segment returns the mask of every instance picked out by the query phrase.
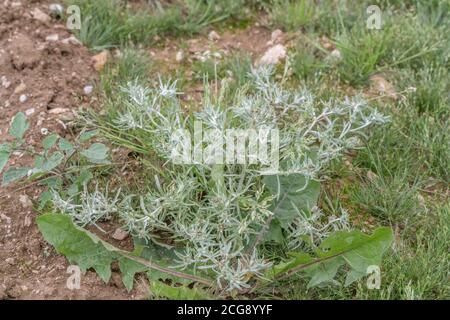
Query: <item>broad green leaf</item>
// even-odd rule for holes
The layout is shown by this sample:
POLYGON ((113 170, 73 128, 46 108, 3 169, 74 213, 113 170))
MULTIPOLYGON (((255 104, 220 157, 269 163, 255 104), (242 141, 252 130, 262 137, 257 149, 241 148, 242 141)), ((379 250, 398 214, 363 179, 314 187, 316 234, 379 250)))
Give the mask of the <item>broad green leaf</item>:
POLYGON ((48 202, 51 202, 52 198, 53 198, 51 193, 50 191, 46 191, 42 193, 39 198, 39 204, 38 209, 41 210, 45 207, 48 202))
POLYGON ((268 278, 274 278, 291 270, 299 266, 300 265, 306 265, 309 263, 313 262, 314 260, 309 254, 301 252, 294 252, 296 253, 291 253, 291 259, 280 263, 273 266, 271 270, 269 270, 268 274, 268 278))
MULTIPOLYGON (((142 258, 152 261, 158 261, 158 264, 165 267, 170 267, 176 261, 177 257, 176 252, 182 249, 175 250, 174 248, 165 247, 156 244, 152 241, 148 241, 138 238, 134 238, 134 243, 136 250, 142 258)), ((166 273, 161 272, 157 270, 149 270, 147 274, 150 280, 169 280, 173 283, 185 284, 186 285, 192 283, 192 281, 187 279, 182 279, 178 277, 174 277, 166 273)), ((188 274, 194 275, 195 273, 192 269, 188 269, 183 271, 188 274)))
POLYGON ((392 230, 389 228, 379 228, 374 231, 373 235, 369 236, 359 231, 346 232, 342 231, 335 233, 323 241, 317 251, 317 255, 321 258, 325 258, 334 256, 341 255, 345 261, 351 268, 353 272, 349 273, 346 282, 347 286, 365 274, 369 265, 381 265, 382 256, 391 245, 393 238, 392 230))
POLYGON ((43 165, 45 161, 45 157, 41 155, 37 155, 34 160, 34 165, 36 169, 42 168, 43 165))
POLYGON ((40 185, 46 186, 52 189, 58 189, 62 186, 63 182, 63 180, 59 177, 52 176, 45 179, 40 182, 40 185))
POLYGON ((348 265, 350 269, 345 284, 348 285, 366 275, 367 268, 372 265, 380 266, 382 256, 392 244, 393 238, 392 230, 390 228, 382 227, 375 230, 372 235, 366 235, 359 231, 340 231, 336 232, 324 240, 315 252, 316 257, 312 257, 304 253, 296 253, 293 258, 274 266, 271 271, 271 279, 286 276, 301 271, 306 272, 311 278, 308 288, 314 286, 326 281, 331 281, 335 276, 341 266, 348 265))
POLYGON ((282 228, 278 220, 274 220, 270 225, 266 235, 265 236, 265 240, 271 242, 269 241, 282 244, 285 239, 282 228))
POLYGON ((211 299, 207 292, 195 286, 191 288, 184 285, 178 286, 174 286, 164 283, 160 281, 151 281, 150 286, 151 291, 156 297, 160 298, 164 298, 172 300, 206 300, 211 299))
POLYGON ((48 136, 42 141, 42 145, 45 150, 48 150, 54 146, 57 141, 59 137, 58 134, 52 134, 48 136))
POLYGON ((108 154, 108 149, 104 144, 98 143, 93 143, 88 149, 81 152, 82 155, 86 157, 92 162, 97 163, 102 161, 106 159, 108 154))
POLYGON ((24 113, 22 112, 18 112, 13 118, 11 122, 10 131, 9 129, 9 134, 19 140, 21 140, 23 137, 26 131, 29 127, 29 124, 24 113))
POLYGON ((89 140, 95 136, 98 135, 99 131, 100 130, 93 130, 91 131, 84 132, 80 135, 79 140, 80 142, 84 142, 89 140))
POLYGON ((128 291, 131 291, 133 287, 135 275, 138 273, 144 272, 145 271, 149 268, 139 263, 129 259, 125 258, 120 258, 119 261, 119 267, 122 274, 122 281, 128 291))
POLYGON ((11 153, 9 144, 5 143, 0 145, 0 172, 2 171, 9 159, 11 153))
POLYGON ((83 272, 93 267, 103 281, 108 282, 111 275, 111 270, 110 266, 117 256, 115 252, 111 252, 102 245, 99 239, 97 240, 82 229, 75 226, 69 216, 62 214, 47 214, 37 217, 37 223, 39 228, 45 240, 54 246, 57 251, 66 256, 70 263, 78 265, 83 272))
POLYGON ((302 174, 292 174, 288 175, 273 175, 264 177, 264 182, 266 186, 271 192, 272 194, 277 196, 272 209, 275 214, 276 219, 278 220, 283 228, 287 227, 300 212, 309 213, 312 207, 316 206, 320 190, 320 186, 319 182, 312 180, 307 180, 302 174))
POLYGON ((29 172, 30 168, 18 168, 12 167, 7 170, 3 175, 3 177, 2 186, 6 186, 12 182, 19 180, 27 176, 28 172, 29 172))
POLYGON ((40 167, 37 167, 37 169, 45 172, 48 172, 52 170, 60 165, 64 159, 64 154, 63 156, 62 152, 56 151, 48 157, 49 158, 45 160, 40 167))
POLYGON ((326 260, 320 263, 314 265, 304 270, 306 273, 311 276, 311 278, 308 284, 308 288, 316 286, 324 282, 327 282, 333 280, 337 273, 339 268, 345 264, 345 260, 339 256, 334 259, 326 260))
POLYGON ((68 141, 67 139, 61 138, 58 144, 60 151, 64 151, 69 152, 74 150, 74 148, 73 144, 68 141))
POLYGON ((76 183, 81 187, 84 185, 89 183, 89 182, 93 177, 93 175, 89 169, 85 168, 84 168, 82 169, 81 169, 78 176, 76 180, 76 183))
MULTIPOLYGON (((54 246, 58 252, 65 255, 70 263, 77 264, 84 273, 88 269, 93 268, 105 282, 109 281, 111 274, 111 263, 118 260, 123 277, 123 281, 127 289, 131 289, 134 276, 136 272, 155 269, 159 272, 167 271, 169 273, 182 277, 183 274, 173 269, 165 268, 159 266, 156 261, 150 261, 142 258, 138 255, 142 248, 132 252, 128 252, 121 250, 102 240, 92 233, 74 224, 69 216, 64 214, 51 213, 42 215, 37 218, 37 224, 45 240, 54 246)), ((206 279, 195 278, 194 281, 198 280, 209 283, 206 279)))

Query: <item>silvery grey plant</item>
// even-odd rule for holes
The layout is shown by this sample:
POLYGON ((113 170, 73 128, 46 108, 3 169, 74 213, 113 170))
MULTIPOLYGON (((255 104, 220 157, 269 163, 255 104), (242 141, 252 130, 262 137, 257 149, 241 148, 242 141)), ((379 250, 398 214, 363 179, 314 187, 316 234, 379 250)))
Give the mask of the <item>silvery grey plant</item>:
MULTIPOLYGON (((214 272, 219 286, 227 290, 248 288, 250 279, 262 276, 271 263, 261 254, 259 243, 253 243, 273 216, 272 204, 277 195, 270 194, 264 184, 263 175, 279 175, 302 174, 307 180, 320 180, 322 169, 332 160, 341 156, 345 150, 358 147, 365 136, 364 130, 374 124, 382 124, 388 120, 360 98, 346 99, 342 101, 335 100, 319 103, 310 92, 303 90, 287 90, 273 80, 273 70, 269 67, 263 67, 252 71, 249 82, 236 92, 231 104, 220 91, 216 96, 208 86, 200 109, 196 112, 188 113, 182 109, 177 94, 175 82, 164 83, 160 80, 158 88, 152 89, 139 85, 137 81, 131 82, 122 89, 125 99, 123 110, 116 116, 115 123, 118 129, 128 133, 138 132, 150 142, 159 159, 165 164, 160 174, 155 177, 155 187, 144 194, 114 196, 111 200, 97 189, 89 195, 84 191, 81 204, 76 205, 55 195, 54 202, 57 207, 71 215, 76 222, 83 225, 94 223, 100 218, 115 215, 119 216, 126 230, 140 238, 151 240, 155 233, 162 231, 170 235, 171 243, 183 249, 176 251, 178 261, 174 261, 175 267, 205 269, 214 272), (277 172, 266 172, 260 164, 245 165, 231 164, 217 165, 198 162, 190 164, 172 164, 173 133, 182 129, 192 133, 194 121, 201 121, 206 128, 217 129, 224 138, 226 129, 253 129, 263 126, 280 130, 279 154, 281 166, 277 172)), ((309 237, 314 244, 332 231, 349 228, 346 212, 340 213, 339 217, 326 217, 317 207, 308 213, 298 210, 297 215, 289 227, 287 239, 289 249, 295 249, 302 245, 303 235, 309 237)))

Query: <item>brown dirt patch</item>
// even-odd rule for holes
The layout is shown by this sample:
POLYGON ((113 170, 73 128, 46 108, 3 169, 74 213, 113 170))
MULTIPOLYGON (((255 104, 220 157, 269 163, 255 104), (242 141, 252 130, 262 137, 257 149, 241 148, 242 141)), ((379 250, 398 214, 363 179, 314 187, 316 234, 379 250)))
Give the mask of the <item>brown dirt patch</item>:
MULTIPOLYGON (((59 20, 52 19, 46 23, 33 18, 31 12, 36 8, 48 14, 48 1, 22 1, 19 6, 17 1, 1 1, 0 6, 0 141, 9 140, 7 132, 11 118, 19 111, 26 113, 31 125, 26 137, 27 143, 37 146, 45 135, 41 132, 57 132, 62 136, 70 135, 67 129, 74 116, 73 112, 82 107, 87 107, 94 102, 95 97, 85 94, 83 88, 88 85, 94 85, 98 77, 92 66, 91 53, 81 45, 66 40, 72 35, 59 20)), ((81 289, 72 291, 66 288, 68 261, 44 241, 35 223, 36 214, 31 203, 39 197, 40 189, 31 187, 18 191, 16 186, 0 189, 0 299, 129 299, 142 297, 143 290, 135 290, 129 295, 121 282, 118 270, 113 268, 113 277, 109 284, 104 284, 94 272, 89 271, 81 278, 81 289)), ((31 160, 25 155, 20 155, 16 163, 22 165, 31 160)))

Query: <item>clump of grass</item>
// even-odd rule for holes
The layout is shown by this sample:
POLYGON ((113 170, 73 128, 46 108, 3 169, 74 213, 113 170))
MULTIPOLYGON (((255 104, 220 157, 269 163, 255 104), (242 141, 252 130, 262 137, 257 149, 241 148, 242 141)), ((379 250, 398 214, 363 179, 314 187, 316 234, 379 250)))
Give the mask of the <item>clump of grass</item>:
POLYGON ((341 51, 342 60, 337 67, 342 80, 350 84, 355 85, 366 83, 370 76, 376 72, 380 64, 386 56, 388 52, 388 44, 392 35, 391 33, 379 32, 354 31, 341 35, 336 41, 336 47, 341 51))
POLYGON ((101 83, 103 91, 105 97, 112 99, 117 95, 117 89, 122 85, 124 85, 130 81, 135 79, 139 79, 143 81, 148 78, 152 65, 152 60, 148 53, 143 50, 132 48, 125 48, 117 53, 120 55, 114 59, 113 63, 108 63, 101 75, 101 83))
POLYGON ((197 1, 185 1, 183 5, 178 4, 150 7, 136 11, 124 1, 118 0, 100 0, 92 1, 68 0, 68 4, 74 4, 80 7, 82 16, 81 29, 77 34, 83 43, 94 50, 101 50, 107 48, 140 44, 148 45, 155 42, 155 36, 190 34, 196 33, 208 26, 222 21, 236 15, 243 4, 242 0, 234 0, 230 2, 224 2, 219 0, 197 1))
POLYGON ((270 14, 275 24, 282 26, 285 30, 290 31, 296 31, 302 28, 309 26, 313 21, 315 17, 315 5, 314 1, 308 0, 290 1, 292 0, 276 0, 273 4, 270 10, 270 14))

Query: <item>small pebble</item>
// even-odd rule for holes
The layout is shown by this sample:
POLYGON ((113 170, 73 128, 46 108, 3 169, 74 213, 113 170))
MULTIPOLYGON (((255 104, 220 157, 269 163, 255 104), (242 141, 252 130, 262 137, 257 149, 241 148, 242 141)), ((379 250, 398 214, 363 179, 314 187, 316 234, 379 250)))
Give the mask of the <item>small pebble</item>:
POLYGON ((62 40, 62 43, 65 44, 81 45, 82 44, 77 38, 72 35, 73 36, 71 36, 67 38, 62 40))
POLYGON ((125 231, 120 228, 117 228, 114 233, 112 237, 113 237, 113 239, 121 241, 127 238, 129 234, 125 231))
POLYGON ((35 113, 35 108, 29 108, 31 109, 27 109, 25 112, 26 116, 29 116, 35 113))
POLYGON ((49 8, 51 15, 56 16, 62 16, 64 9, 62 5, 57 3, 54 3, 49 5, 49 8))
POLYGON ((29 195, 24 194, 19 196, 19 201, 21 204, 23 208, 30 208, 34 205, 28 196, 29 195))
POLYGON ((28 99, 27 95, 24 94, 19 97, 19 100, 21 103, 25 103, 28 99))
POLYGON ((48 112, 51 114, 61 114, 66 113, 70 111, 70 109, 66 108, 56 107, 58 108, 50 109, 48 112))
POLYGON ((213 30, 213 31, 210 32, 208 36, 209 40, 213 41, 218 40, 220 40, 221 37, 220 36, 217 32, 213 30))
POLYGON ((84 87, 83 90, 85 94, 86 95, 90 95, 93 91, 93 87, 92 85, 88 85, 84 87))
POLYGON ((59 40, 59 35, 57 34, 52 34, 54 35, 50 35, 45 38, 46 41, 51 42, 55 42, 59 40))
POLYGON ((180 61, 184 60, 184 55, 183 51, 178 51, 176 55, 176 61, 178 62, 182 62, 180 61))
POLYGON ((21 93, 26 90, 27 87, 25 83, 22 82, 15 88, 14 93, 17 94, 21 93))
POLYGON ((38 8, 34 8, 31 12, 33 18, 37 20, 45 23, 50 21, 51 20, 50 16, 49 16, 38 8))
POLYGON ((4 76, 3 75, 0 79, 1 83, 2 86, 7 89, 11 84, 10 80, 9 82, 8 79, 4 76))

